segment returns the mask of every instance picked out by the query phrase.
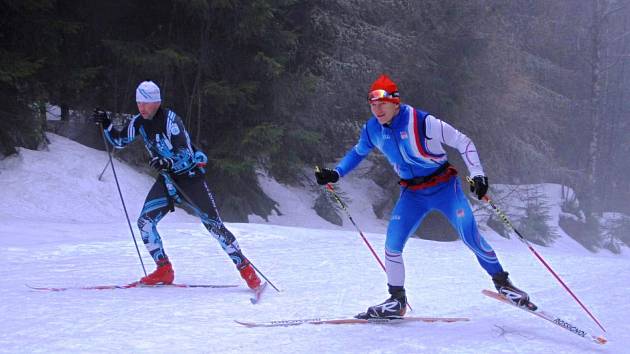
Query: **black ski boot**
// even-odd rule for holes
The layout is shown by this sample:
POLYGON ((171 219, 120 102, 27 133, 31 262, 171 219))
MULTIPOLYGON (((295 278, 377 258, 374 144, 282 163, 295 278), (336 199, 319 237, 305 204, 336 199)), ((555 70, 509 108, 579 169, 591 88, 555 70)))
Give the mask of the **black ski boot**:
POLYGON ((507 299, 514 304, 520 307, 524 307, 532 311, 536 311, 537 306, 530 301, 527 293, 514 286, 508 278, 509 273, 504 271, 494 274, 492 277, 493 282, 499 294, 503 295, 507 299))
POLYGON ((357 319, 397 319, 401 318, 405 315, 407 303, 404 287, 400 286, 389 286, 389 293, 391 294, 390 298, 384 301, 383 303, 369 307, 366 312, 361 313, 355 316, 357 319))

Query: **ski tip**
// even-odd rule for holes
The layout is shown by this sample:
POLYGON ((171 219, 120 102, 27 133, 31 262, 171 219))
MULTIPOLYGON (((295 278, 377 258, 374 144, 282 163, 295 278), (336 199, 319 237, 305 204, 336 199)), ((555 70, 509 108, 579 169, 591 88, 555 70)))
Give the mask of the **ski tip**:
POLYGON ((46 290, 49 288, 35 287, 28 284, 23 284, 28 288, 34 290, 46 290))
POLYGON ((43 287, 37 287, 26 284, 25 285, 25 286, 32 290, 44 292, 59 292, 63 291, 68 290, 67 288, 63 288, 43 287))
POLYGON ((242 325, 246 327, 250 327, 250 328, 255 326, 255 324, 250 322, 245 322, 237 320, 234 320, 234 322, 236 322, 238 324, 242 325))

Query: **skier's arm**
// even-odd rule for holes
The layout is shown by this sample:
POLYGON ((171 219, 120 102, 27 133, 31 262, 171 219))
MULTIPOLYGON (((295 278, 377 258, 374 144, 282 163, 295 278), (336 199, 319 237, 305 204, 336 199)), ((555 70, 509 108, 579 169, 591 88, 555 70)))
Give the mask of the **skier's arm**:
POLYGON ((340 177, 344 176, 354 169, 370 152, 374 147, 374 146, 369 137, 368 129, 366 123, 362 129, 359 141, 352 149, 348 151, 344 157, 336 167, 335 170, 339 173, 340 177))
POLYGON ((445 144, 458 150, 460 153, 468 169, 471 176, 485 176, 485 174, 474 143, 464 134, 460 132, 447 123, 431 115, 428 115, 425 121, 426 127, 426 135, 432 140, 445 144))

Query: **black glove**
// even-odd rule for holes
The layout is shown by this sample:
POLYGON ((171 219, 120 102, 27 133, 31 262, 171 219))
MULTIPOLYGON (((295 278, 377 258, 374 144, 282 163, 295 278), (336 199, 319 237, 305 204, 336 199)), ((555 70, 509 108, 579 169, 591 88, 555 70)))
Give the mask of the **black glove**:
POLYGON ((325 185, 328 183, 334 183, 338 181, 340 176, 339 177, 339 173, 335 170, 330 169, 326 168, 322 168, 324 169, 316 170, 315 175, 318 184, 321 185, 325 185))
POLYGON ((476 194, 479 200, 481 200, 486 194, 488 190, 489 185, 488 184, 488 178, 485 176, 476 176, 472 179, 474 183, 475 184, 471 184, 470 189, 470 191, 476 194))
POLYGON ((153 157, 150 161, 149 163, 151 167, 159 171, 163 170, 167 170, 168 171, 172 168, 173 164, 173 160, 169 158, 161 157, 153 157))
POLYGON ((99 109, 95 109, 92 115, 92 119, 97 125, 100 124, 105 130, 111 124, 111 120, 108 116, 107 112, 104 111, 99 109))

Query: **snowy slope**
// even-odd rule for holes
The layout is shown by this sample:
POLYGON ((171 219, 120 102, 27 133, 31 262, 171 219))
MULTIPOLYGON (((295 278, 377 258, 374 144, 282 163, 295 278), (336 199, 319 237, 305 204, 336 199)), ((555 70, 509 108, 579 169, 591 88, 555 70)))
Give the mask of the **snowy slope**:
MULTIPOLYGON (((191 217, 180 212, 167 215, 159 228, 176 271, 176 281, 190 283, 239 284, 235 289, 138 289, 103 291, 38 292, 25 288, 24 284, 54 286, 125 283, 138 279, 142 274, 111 174, 102 183, 95 179, 106 162, 106 154, 86 148, 57 136, 50 135, 52 143, 48 152, 21 151, 21 157, 0 161, 0 182, 5 188, 0 206, 0 259, 4 261, 0 281, 0 352, 15 353, 37 352, 230 353, 314 353, 318 352, 381 353, 625 353, 630 345, 629 303, 630 263, 627 256, 584 253, 572 247, 536 248, 607 328, 608 345, 598 346, 527 314, 480 295, 480 289, 492 287, 489 279, 462 242, 443 243, 411 239, 405 251, 408 296, 415 315, 471 317, 471 322, 444 324, 414 323, 391 325, 305 325, 297 327, 248 329, 236 324, 233 320, 274 320, 295 318, 350 316, 386 298, 385 276, 355 231, 341 230, 325 222, 305 228, 263 224, 229 224, 247 255, 283 291, 277 294, 270 286, 259 305, 249 303, 250 293, 215 240, 191 217)), ((521 243, 492 236, 488 237, 516 284, 527 290, 538 305, 579 326, 601 335, 594 324, 521 243)), ((116 167, 123 184, 123 189, 133 224, 151 180, 118 163, 116 167)), ((382 255, 383 234, 366 233, 371 242, 382 255)), ((312 219, 306 207, 291 218, 312 219)), ((153 269, 146 250, 140 248, 146 265, 153 269)))
MULTIPOLYGON (((301 188, 282 185, 273 179, 259 172, 258 180, 262 188, 268 196, 278 202, 282 215, 273 214, 269 216, 267 221, 256 215, 250 215, 248 222, 253 223, 263 223, 287 226, 294 226, 340 230, 355 230, 354 226, 349 222, 343 213, 343 226, 338 226, 328 222, 317 215, 313 208, 317 195, 316 191, 309 190, 309 188, 301 188)), ((372 206, 382 196, 378 194, 382 189, 372 181, 356 177, 360 173, 356 173, 346 177, 336 184, 335 191, 340 196, 349 195, 351 200, 346 200, 348 208, 352 210, 351 216, 364 232, 371 232, 386 233, 387 222, 376 217, 372 206)), ((312 181, 313 188, 321 188, 312 181)))
MULTIPOLYGON (((561 209, 562 201, 562 185, 546 183, 537 185, 491 185, 490 196, 501 210, 507 215, 518 230, 518 217, 522 217, 524 213, 526 195, 529 193, 541 193, 541 200, 548 209, 548 214, 550 218, 547 223, 550 228, 558 236, 551 243, 551 247, 555 249, 561 249, 565 251, 570 251, 576 254, 592 254, 590 252, 567 234, 559 225, 560 215, 563 213, 561 209)), ((480 227, 488 239, 493 239, 500 236, 497 234, 485 224, 490 215, 496 216, 495 212, 486 202, 484 208, 479 210, 476 214, 480 227)), ((605 254, 612 254, 608 249, 600 249, 598 252, 605 254)), ((627 252, 628 248, 624 246, 620 249, 622 253, 627 252)))
MULTIPOLYGON (((47 151, 34 151, 21 148, 19 156, 10 157, 0 162, 0 181, 3 186, 9 186, 4 192, 6 200, 12 201, 11 205, 4 204, 0 210, 0 221, 4 218, 45 221, 66 222, 115 222, 124 217, 114 179, 110 168, 105 172, 103 182, 97 179, 108 160, 107 154, 84 146, 55 134, 47 134, 51 143, 47 151)), ((132 219, 138 218, 139 209, 152 183, 152 179, 115 160, 115 166, 125 200, 132 219)))

